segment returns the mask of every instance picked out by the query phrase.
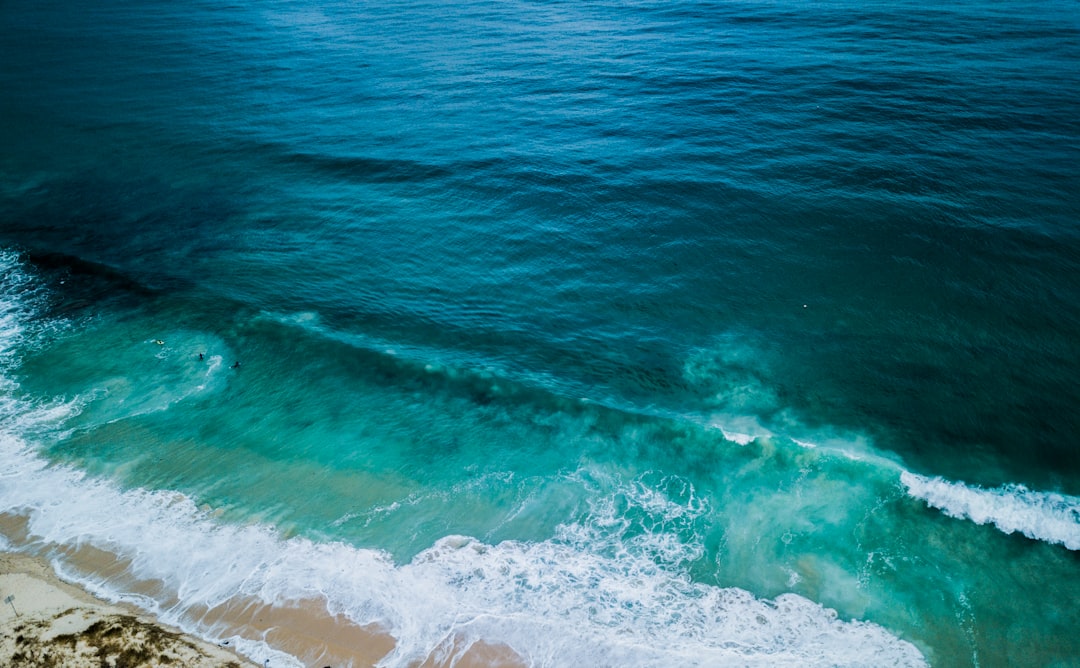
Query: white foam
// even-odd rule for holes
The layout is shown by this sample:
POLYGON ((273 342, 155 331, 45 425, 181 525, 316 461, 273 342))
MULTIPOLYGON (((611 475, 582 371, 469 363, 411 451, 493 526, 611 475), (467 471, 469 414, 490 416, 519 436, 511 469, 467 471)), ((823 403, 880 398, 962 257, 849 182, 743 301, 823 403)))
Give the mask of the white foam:
POLYGON ((767 438, 773 435, 771 431, 764 427, 756 417, 728 414, 712 415, 706 426, 720 430, 726 440, 745 446, 760 438, 767 438))
MULTIPOLYGON (((507 643, 535 665, 712 665, 737 662, 741 665, 870 665, 885 657, 895 665, 925 665, 917 650, 871 623, 839 621, 835 612, 793 594, 763 601, 740 589, 704 586, 657 565, 656 551, 667 549, 664 530, 644 535, 647 544, 628 543, 619 554, 599 554, 590 549, 603 527, 622 513, 598 506, 590 525, 563 527, 558 538, 537 543, 512 542, 487 545, 467 537, 449 536, 401 567, 382 552, 298 538, 284 539, 268 527, 220 525, 188 498, 172 492, 125 491, 62 466, 47 466, 11 435, 0 441, 0 511, 26 515, 33 542, 39 547, 90 545, 130 559, 132 576, 142 581, 161 580, 181 604, 164 610, 148 599, 133 600, 175 625, 214 640, 213 629, 201 628, 183 612, 200 604, 212 606, 240 596, 278 604, 324 594, 330 612, 343 614, 360 624, 380 624, 398 640, 384 666, 415 665, 434 653, 482 640, 507 643)), ((630 503, 664 522, 691 522, 703 509, 690 492, 687 500, 671 501, 642 486, 630 503)), ((106 598, 124 599, 115 581, 85 582, 106 598)), ((248 639, 258 657, 271 651, 248 639)), ((659 563, 678 562, 681 555, 673 554, 659 563)))
MULTIPOLYGON (((78 400, 34 405, 13 396, 14 382, 0 389, 0 512, 24 518, 28 539, 10 547, 53 554, 58 570, 108 599, 130 601, 160 616, 164 621, 213 641, 227 641, 253 658, 286 666, 290 660, 255 637, 222 636, 191 611, 241 599, 279 605, 324 596, 329 613, 343 615, 360 625, 379 625, 395 637, 395 648, 379 665, 390 667, 418 665, 430 657, 454 655, 477 640, 507 644, 534 666, 602 665, 639 666, 758 665, 762 666, 927 665, 916 648, 872 623, 840 620, 835 612, 792 593, 765 601, 744 590, 694 583, 679 566, 700 556, 700 541, 680 539, 708 509, 706 503, 678 479, 638 480, 595 502, 582 522, 561 526, 552 539, 538 542, 505 541, 494 546, 463 536, 446 536, 407 564, 395 564, 386 552, 281 535, 268 525, 226 525, 187 496, 171 491, 127 490, 67 466, 47 463, 36 451, 31 439, 57 432, 83 407, 78 400), (78 573, 64 560, 62 548, 92 547, 118 556, 130 564, 127 572, 107 580, 78 573), (139 583, 156 583, 153 598, 128 594, 139 583)), ((0 335, 0 355, 21 341, 17 316, 7 339, 0 335)))
POLYGON ((1021 485, 1008 485, 993 489, 984 489, 946 480, 940 477, 931 478, 905 471, 900 478, 911 496, 921 500, 951 517, 970 520, 978 524, 992 524, 1006 534, 1019 532, 1030 538, 1064 546, 1071 550, 1080 550, 1080 497, 1031 490, 1021 485))
MULTIPOLYGON (((916 649, 870 623, 840 621, 834 612, 793 594, 762 601, 743 590, 694 584, 679 572, 657 567, 656 551, 673 548, 663 542, 664 530, 644 535, 645 545, 628 541, 620 554, 599 554, 589 549, 603 528, 624 511, 607 512, 600 503, 590 524, 563 527, 558 538, 538 543, 506 542, 490 546, 466 537, 446 537, 405 565, 397 566, 382 552, 298 538, 284 539, 266 526, 237 527, 217 523, 185 496, 169 492, 125 491, 62 466, 47 466, 10 434, 0 441, 0 511, 24 514, 37 547, 89 545, 129 558, 133 577, 143 581, 162 580, 181 604, 164 610, 148 599, 133 599, 175 625, 214 640, 213 632, 185 616, 184 611, 200 604, 212 606, 240 596, 278 604, 322 594, 331 612, 344 614, 359 624, 382 624, 398 642, 384 666, 414 665, 433 653, 448 651, 451 637, 461 646, 481 639, 507 643, 535 665, 712 665, 737 662, 743 665, 870 665, 887 656, 895 665, 925 665, 916 649)), ((664 522, 690 522, 704 510, 692 493, 674 502, 642 486, 630 503, 664 522)), ((125 599, 115 582, 85 582, 106 598, 125 599)), ((253 638, 256 658, 270 652, 253 638)), ((658 562, 671 564, 688 555, 672 554, 658 562)), ((608 532, 609 545, 618 545, 619 530, 608 532)))
MULTIPOLYGON (((16 253, 6 250, 0 250, 0 368, 9 369, 18 364, 16 353, 16 345, 26 345, 37 332, 32 331, 31 322, 42 328, 45 324, 33 317, 39 310, 44 297, 44 292, 33 276, 24 269, 16 253)), ((5 383, 10 382, 5 378, 5 383)))

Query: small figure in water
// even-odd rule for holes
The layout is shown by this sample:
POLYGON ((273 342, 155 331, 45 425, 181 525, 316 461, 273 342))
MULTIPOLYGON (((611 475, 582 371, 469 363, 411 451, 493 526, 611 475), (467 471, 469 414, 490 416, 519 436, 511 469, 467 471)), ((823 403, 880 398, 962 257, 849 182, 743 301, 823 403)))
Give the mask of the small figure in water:
POLYGON ((231 368, 236 369, 240 368, 241 365, 239 361, 237 361, 233 364, 231 368))
POLYGON ((163 340, 157 339, 153 342, 156 343, 158 345, 164 345, 165 342, 163 340))
POLYGON ((201 361, 205 360, 204 359, 204 355, 201 351, 198 355, 198 359, 201 361))

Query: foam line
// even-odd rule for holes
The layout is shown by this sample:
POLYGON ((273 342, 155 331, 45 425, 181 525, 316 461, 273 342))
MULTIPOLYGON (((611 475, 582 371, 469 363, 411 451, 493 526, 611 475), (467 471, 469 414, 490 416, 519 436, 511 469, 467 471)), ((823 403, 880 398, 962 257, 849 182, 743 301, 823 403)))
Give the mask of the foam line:
MULTIPOLYGON (((646 558, 629 555, 613 558, 587 550, 587 532, 563 531, 563 538, 533 543, 510 541, 491 546, 467 537, 447 536, 407 564, 397 565, 381 551, 279 536, 269 526, 227 526, 214 520, 187 497, 170 491, 122 490, 62 466, 48 466, 9 435, 1 440, 0 511, 24 515, 37 548, 92 546, 127 558, 136 579, 161 581, 180 605, 156 610, 152 601, 134 600, 172 624, 214 640, 211 630, 194 626, 183 610, 216 605, 240 596, 278 605, 319 595, 325 597, 330 613, 341 613, 360 625, 379 624, 394 636, 398 644, 383 666, 418 665, 452 638, 463 645, 481 640, 506 643, 535 665, 800 665, 872 665, 886 656, 891 666, 926 665, 916 648, 867 622, 839 620, 835 612, 792 593, 765 601, 744 590, 696 584, 646 558)), ((114 582, 86 581, 98 593, 112 599, 126 598, 114 582)))
MULTIPOLYGON (((255 600, 273 606, 322 598, 330 615, 341 615, 361 626, 377 625, 395 637, 395 649, 379 663, 388 668, 413 666, 480 641, 506 644, 533 666, 610 665, 627 666, 926 666, 917 648, 871 622, 840 620, 836 612, 793 593, 762 600, 745 590, 694 583, 677 565, 696 556, 699 545, 678 540, 675 531, 692 523, 707 508, 688 486, 672 496, 646 485, 631 485, 619 491, 635 512, 656 519, 647 533, 613 531, 626 522, 621 504, 598 502, 589 521, 562 526, 551 539, 535 542, 508 541, 493 545, 462 536, 446 536, 406 564, 397 564, 383 551, 299 537, 286 538, 268 524, 226 525, 184 494, 167 490, 125 489, 66 465, 50 463, 40 455, 34 443, 55 438, 83 407, 81 399, 33 402, 19 397, 10 372, 19 362, 10 354, 0 370, 0 513, 19 518, 27 534, 8 547, 51 554, 59 571, 105 598, 130 601, 158 615, 165 622, 212 641, 226 640, 200 622, 199 612, 229 602, 255 600), (80 575, 62 555, 76 548, 94 548, 128 563, 126 572, 114 576, 80 575), (131 595, 139 583, 155 582, 154 594, 131 595)), ((0 356, 25 344, 24 316, 34 310, 19 299, 26 292, 0 287, 0 312, 9 316, 0 335, 0 356)), ((229 635, 232 643, 257 660, 281 656, 258 638, 229 635)))
MULTIPOLYGON (((29 525, 35 540, 46 545, 90 545, 126 556, 139 580, 162 579, 180 600, 180 607, 154 611, 169 622, 206 636, 208 630, 193 627, 182 611, 243 596, 278 604, 310 597, 315 591, 326 598, 329 609, 362 624, 381 624, 398 640, 383 666, 417 665, 451 638, 465 645, 480 640, 504 642, 537 665, 759 665, 868 665, 885 656, 892 665, 925 665, 916 649, 871 623, 839 621, 835 612, 792 593, 762 601, 745 590, 697 585, 644 559, 611 559, 559 542, 485 544, 466 537, 448 536, 408 564, 397 566, 382 552, 293 538, 284 540, 263 526, 234 527, 213 523, 188 498, 162 492, 123 492, 55 466, 19 478, 43 490, 48 482, 53 500, 27 498, 27 488, 15 494, 33 505, 29 525)), ((124 597, 107 582, 95 582, 95 590, 112 598, 124 597)), ((4 509, 10 511, 12 498, 4 498, 4 509)), ((5 483, 3 497, 14 490, 5 483)))
POLYGON ((1030 538, 1064 546, 1071 550, 1080 550, 1080 498, 1056 493, 1035 491, 1020 485, 1009 485, 992 489, 975 487, 937 477, 931 478, 905 471, 901 475, 901 481, 906 487, 909 495, 921 500, 951 517, 970 520, 978 524, 992 524, 1006 534, 1019 532, 1030 538))
MULTIPOLYGON (((297 538, 285 539, 264 525, 235 526, 218 523, 189 498, 172 491, 123 490, 64 466, 48 466, 18 439, 7 433, 0 441, 0 511, 25 516, 32 541, 40 549, 69 546, 91 546, 126 558, 136 580, 165 582, 165 597, 179 599, 179 605, 159 610, 152 601, 135 599, 167 622, 215 641, 211 630, 195 626, 183 611, 248 597, 279 605, 317 595, 325 597, 330 613, 343 614, 360 625, 379 624, 394 636, 398 645, 382 664, 391 667, 420 664, 452 638, 463 645, 481 640, 506 643, 535 665, 800 665, 871 665, 887 656, 890 665, 915 666, 926 665, 916 648, 871 623, 839 620, 835 612, 792 593, 765 601, 742 589, 699 585, 643 556, 624 553, 615 559, 589 550, 593 535, 582 527, 567 527, 558 538, 535 543, 509 541, 492 546, 460 535, 446 537, 405 565, 398 565, 380 551, 297 538)), ((666 516, 697 512, 696 506, 665 505, 645 490, 635 502, 666 516)), ((126 598, 115 581, 84 581, 107 598, 126 598)))

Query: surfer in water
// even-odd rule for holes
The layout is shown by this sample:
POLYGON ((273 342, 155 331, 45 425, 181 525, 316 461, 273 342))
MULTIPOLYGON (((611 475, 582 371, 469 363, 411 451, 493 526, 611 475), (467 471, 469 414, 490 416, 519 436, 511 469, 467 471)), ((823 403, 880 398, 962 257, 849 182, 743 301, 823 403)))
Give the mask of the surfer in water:
POLYGON ((241 367, 241 363, 238 361, 236 361, 232 366, 231 368, 233 369, 237 369, 241 367))

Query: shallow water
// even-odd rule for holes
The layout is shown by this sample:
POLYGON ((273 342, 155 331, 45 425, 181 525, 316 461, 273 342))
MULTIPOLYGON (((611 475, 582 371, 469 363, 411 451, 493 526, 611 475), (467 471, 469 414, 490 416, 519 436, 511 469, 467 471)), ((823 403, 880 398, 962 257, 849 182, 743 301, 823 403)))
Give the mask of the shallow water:
POLYGON ((0 8, 0 223, 2 407, 0 522, 10 548, 49 555, 63 572, 109 597, 129 597, 188 630, 242 644, 257 659, 320 658, 318 640, 286 640, 237 610, 321 610, 302 623, 345 638, 359 626, 394 639, 384 665, 446 664, 476 641, 532 665, 1072 665, 1079 656, 1080 455, 1077 450, 1080 301, 1078 20, 1065 4, 960 2, 948 8, 843 3, 604 3, 228 5, 107 2, 74 14, 55 2, 0 8))

